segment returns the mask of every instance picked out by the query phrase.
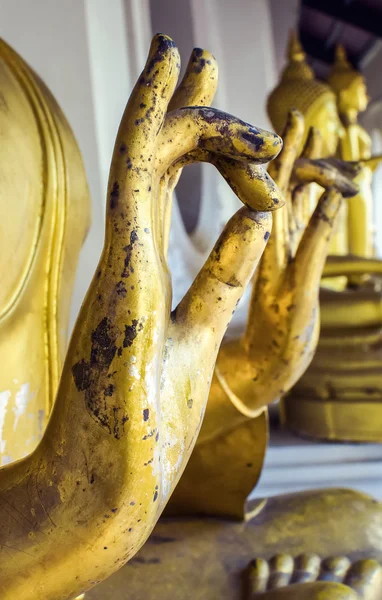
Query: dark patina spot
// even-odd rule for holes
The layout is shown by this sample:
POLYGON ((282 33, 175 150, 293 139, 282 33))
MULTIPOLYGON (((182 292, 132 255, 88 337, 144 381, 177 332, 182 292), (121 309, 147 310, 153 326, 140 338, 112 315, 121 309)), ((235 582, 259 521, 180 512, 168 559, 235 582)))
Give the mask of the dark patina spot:
POLYGON ((115 209, 118 205, 119 193, 119 185, 116 181, 113 185, 110 196, 110 208, 115 209))
POLYGON ((235 275, 232 275, 229 280, 225 282, 226 285, 230 287, 242 287, 241 283, 240 282, 236 277, 235 275))
POLYGON ((125 298, 127 294, 127 290, 124 282, 123 281, 119 281, 115 289, 116 289, 116 293, 123 298, 125 298))
POLYGON ((91 381, 91 372, 90 365, 83 359, 75 364, 72 368, 72 374, 78 391, 83 391, 87 389, 90 385, 91 381))
POLYGON ((264 143, 264 139, 260 136, 258 132, 250 131, 242 134, 242 138, 250 143, 254 146, 256 151, 259 151, 262 147, 264 143))
POLYGON ((112 384, 109 384, 105 390, 104 393, 105 396, 112 396, 114 392, 115 388, 116 387, 112 384))
POLYGON ((137 319, 133 319, 131 325, 126 325, 125 328, 125 335, 123 343, 124 348, 125 347, 131 347, 134 341, 138 334, 138 328, 139 322, 137 319))
POLYGON ((151 73, 158 63, 162 62, 168 49, 172 48, 176 48, 175 43, 170 39, 160 34, 157 39, 158 43, 158 47, 153 57, 148 65, 147 74, 151 73))
POLYGON ((122 436, 125 422, 129 419, 123 406, 116 407, 109 399, 113 394, 114 386, 110 381, 109 369, 117 351, 116 341, 121 334, 120 330, 112 324, 108 318, 104 317, 93 331, 91 335, 91 347, 89 360, 82 359, 72 367, 72 373, 77 389, 85 392, 85 401, 87 410, 93 419, 118 440, 122 436))
POLYGON ((124 269, 121 275, 121 277, 125 278, 131 276, 129 275, 135 271, 131 264, 131 259, 132 253, 134 246, 139 240, 136 230, 132 230, 130 234, 130 242, 127 246, 123 247, 126 254, 124 261, 124 269))

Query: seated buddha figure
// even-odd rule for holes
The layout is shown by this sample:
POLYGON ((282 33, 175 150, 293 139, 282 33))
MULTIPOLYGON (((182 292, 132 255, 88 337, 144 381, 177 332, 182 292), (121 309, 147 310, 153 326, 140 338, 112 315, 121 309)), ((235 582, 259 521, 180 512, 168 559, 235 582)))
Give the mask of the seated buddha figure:
MULTIPOLYGON (((267 106, 268 114, 275 131, 281 134, 285 125, 288 113, 293 107, 302 113, 306 123, 304 142, 312 126, 321 134, 321 146, 318 158, 330 157, 335 156, 339 141, 344 134, 344 129, 338 114, 336 97, 332 89, 325 83, 316 79, 314 72, 306 60, 305 54, 295 32, 291 31, 287 54, 288 62, 282 73, 280 82, 268 97, 267 106)), ((330 254, 343 255, 348 254, 347 217, 347 203, 343 203, 332 239, 330 249, 330 254)), ((310 214, 312 213, 321 191, 317 186, 311 186, 310 191, 311 200, 310 205, 310 214)))
MULTIPOLYGON (((288 427, 298 433, 320 439, 329 439, 343 441, 382 441, 382 435, 380 409, 382 397, 382 300, 381 283, 382 261, 373 256, 373 236, 371 182, 372 172, 380 161, 380 157, 370 158, 370 139, 367 133, 357 122, 359 112, 365 110, 368 102, 364 78, 349 65, 343 49, 339 47, 329 81, 332 90, 336 93, 338 110, 343 127, 338 138, 340 156, 347 161, 360 161, 361 168, 355 179, 360 192, 347 200, 347 216, 342 225, 346 231, 347 252, 341 256, 333 256, 339 253, 333 248, 325 266, 323 284, 320 295, 321 331, 317 351, 309 368, 297 383, 292 392, 283 401, 283 417, 288 427), (328 286, 328 281, 340 281, 341 285, 328 286)), ((277 96, 279 106, 290 100, 289 91, 285 91, 282 83, 272 94, 269 104, 269 112, 272 120, 276 126, 273 96, 277 96)), ((328 128, 323 128, 321 119, 321 136, 333 138, 328 128)), ((306 98, 311 93, 307 89, 306 98)))

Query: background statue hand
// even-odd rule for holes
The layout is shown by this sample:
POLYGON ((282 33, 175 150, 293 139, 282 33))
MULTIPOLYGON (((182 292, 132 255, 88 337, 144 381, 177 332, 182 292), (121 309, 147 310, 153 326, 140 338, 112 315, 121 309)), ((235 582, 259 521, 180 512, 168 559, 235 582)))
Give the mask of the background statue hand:
POLYGON ((304 119, 297 111, 291 111, 284 136, 284 147, 279 156, 269 167, 269 173, 286 197, 287 206, 275 213, 273 230, 259 267, 254 286, 245 334, 240 342, 228 342, 222 346, 217 363, 216 374, 219 381, 229 392, 230 398, 245 416, 255 416, 263 407, 281 396, 292 387, 308 366, 316 349, 319 331, 319 287, 333 229, 343 196, 352 196, 358 191, 352 180, 358 171, 356 166, 338 161, 317 160, 320 143, 319 134, 313 130, 309 136, 301 157, 296 154, 304 134, 304 119), (309 208, 310 196, 310 184, 314 182, 325 188, 312 215, 309 208))

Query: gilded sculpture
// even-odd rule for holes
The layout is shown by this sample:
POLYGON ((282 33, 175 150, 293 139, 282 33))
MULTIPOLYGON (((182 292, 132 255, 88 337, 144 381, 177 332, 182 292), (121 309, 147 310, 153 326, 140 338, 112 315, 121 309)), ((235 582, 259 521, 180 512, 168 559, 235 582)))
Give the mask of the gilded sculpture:
MULTIPOLYGON (((368 98, 365 80, 361 73, 355 70, 348 61, 344 47, 338 46, 336 50, 336 59, 328 79, 328 83, 336 94, 338 112, 345 131, 339 141, 339 154, 345 161, 363 161, 371 158, 371 137, 358 121, 359 114, 366 110, 368 103, 368 98)), ((348 253, 368 258, 372 257, 374 252, 373 243, 373 212, 371 186, 372 169, 366 164, 359 174, 357 182, 361 192, 348 201, 348 217, 347 221, 348 239, 348 253)))
MULTIPOLYGON (((344 49, 340 47, 337 51, 336 60, 329 78, 330 85, 336 96, 338 113, 343 129, 321 129, 321 135, 337 143, 339 155, 346 161, 360 161, 360 169, 355 179, 360 191, 346 202, 346 212, 342 216, 338 235, 342 235, 342 256, 338 256, 338 247, 331 246, 331 253, 325 266, 323 285, 320 293, 321 333, 316 353, 311 365, 298 382, 290 395, 283 400, 283 417, 288 427, 301 434, 319 438, 349 441, 381 441, 382 360, 381 350, 382 330, 382 305, 381 284, 382 262, 374 256, 371 184, 372 172, 380 161, 380 157, 370 157, 371 141, 367 133, 358 122, 358 114, 366 108, 368 101, 364 77, 348 63, 344 49), (327 285, 331 281, 335 281, 335 285, 327 285)), ((273 92, 280 106, 289 102, 290 95, 283 83, 273 92)), ((311 126, 321 122, 326 113, 322 107, 322 118, 311 117, 308 111, 305 116, 311 126)), ((270 115, 273 122, 278 122, 269 103, 270 115)), ((311 98, 310 88, 307 83, 305 93, 306 98, 311 98)), ((293 36, 292 47, 302 48, 293 36)), ((304 68, 309 68, 302 57, 304 68)), ((300 92, 304 96, 302 86, 300 92)))
POLYGON ((282 600, 286 598, 296 600, 379 600, 381 591, 381 531, 379 525, 382 513, 380 504, 362 494, 346 490, 323 490, 269 498, 258 516, 241 522, 207 517, 160 519, 149 540, 131 562, 105 582, 89 593, 89 600, 125 600, 128 594, 134 598, 190 600, 190 593, 204 600, 230 600, 253 599, 254 575, 258 578, 267 574, 248 572, 254 561, 269 562, 269 570, 275 572, 275 576, 265 582, 258 600, 282 600), (304 584, 300 566, 304 556, 308 572, 304 584), (346 567, 339 572, 336 567, 341 558, 346 567), (358 580, 350 579, 350 573, 358 572, 358 580), (277 577, 277 571, 285 572, 283 577, 277 577), (314 555, 316 560, 306 560, 314 555), (357 595, 362 589, 364 596, 357 595))
POLYGON ((382 592, 382 570, 378 562, 372 559, 355 561, 353 564, 345 555, 322 560, 318 555, 310 553, 301 555, 295 558, 288 554, 281 554, 273 556, 270 560, 256 559, 249 564, 246 575, 246 600, 260 600, 266 591, 265 597, 270 600, 279 598, 292 599, 298 597, 310 599, 317 589, 322 597, 350 597, 356 599, 370 600, 379 596, 382 592), (344 584, 352 588, 354 595, 340 587, 334 591, 329 582, 344 584), (282 589, 284 593, 280 595, 282 589))
MULTIPOLYGON (((287 64, 282 73, 279 83, 268 97, 267 106, 268 114, 275 131, 281 133, 286 123, 289 111, 293 108, 299 110, 304 117, 306 126, 305 133, 305 138, 312 126, 321 134, 321 146, 318 158, 329 158, 335 156, 339 141, 344 134, 344 129, 338 114, 335 92, 325 82, 317 80, 312 69, 308 63, 303 49, 294 31, 290 35, 287 53, 287 64)), ((342 255, 347 254, 348 248, 347 223, 347 206, 344 202, 342 206, 330 247, 330 254, 342 255)), ((322 190, 312 185, 310 192, 311 196, 310 211, 312 212, 322 190)), ((342 284, 346 281, 342 278, 342 284)))
MULTIPOLYGON (((371 558, 380 558, 380 506, 366 496, 342 489, 269 499, 255 520, 249 505, 245 523, 212 519, 162 520, 139 555, 133 557, 152 531, 187 462, 199 430, 218 349, 230 317, 269 240, 254 286, 258 294, 272 284, 272 303, 262 305, 255 293, 252 303, 265 320, 270 316, 271 333, 288 341, 304 326, 313 336, 302 337, 299 360, 291 344, 269 344, 265 349, 289 387, 299 369, 304 369, 316 342, 318 285, 337 213, 344 197, 357 192, 352 181, 357 169, 315 160, 320 136, 312 130, 299 157, 296 149, 305 132, 302 115, 292 111, 286 134, 283 155, 267 175, 260 164, 275 159, 282 146, 279 138, 209 107, 217 82, 217 66, 211 54, 198 49, 193 52, 184 79, 174 93, 179 70, 179 57, 174 43, 164 35, 155 36, 146 66, 129 100, 116 141, 109 179, 105 244, 98 267, 74 329, 48 428, 33 454, 0 470, 1 505, 0 542, 3 550, 0 577, 2 598, 68 600, 99 583, 130 560, 129 564, 86 596, 90 599, 111 597, 188 598, 197 571, 202 598, 236 598, 252 561, 250 597, 259 590, 263 598, 356 598, 356 589, 379 594, 381 568, 371 558), (212 161, 246 206, 231 218, 202 270, 176 310, 170 314, 171 290, 166 258, 172 192, 182 167, 195 160, 212 161), (313 568, 310 582, 271 591, 279 570, 287 566, 290 576, 281 578, 281 585, 289 584, 296 563, 287 552, 305 555, 313 550, 322 556, 333 553, 340 558, 326 561, 332 574, 343 565, 337 580, 322 583, 313 568), (276 552, 283 553, 269 565, 271 572, 262 590, 256 589, 252 557, 262 555, 263 564, 276 552), (316 264, 307 303, 287 281, 292 275, 304 291, 299 269, 316 264), (326 188, 311 219, 306 224, 307 186, 315 180, 326 188), (350 574, 349 559, 344 556, 368 557, 352 568, 359 580, 345 579, 344 559, 350 574), (270 260, 276 260, 275 281, 268 282, 270 260), (276 208, 276 233, 271 234, 271 211, 276 208), (277 180, 288 201, 286 208, 272 176, 277 180), (290 369, 284 355, 296 364, 290 369)), ((250 416, 239 412, 249 398, 240 398, 232 382, 233 393, 219 376, 219 362, 215 377, 230 402, 225 401, 237 421, 257 422, 270 398, 255 397, 250 416)), ((248 349, 255 333, 252 311, 244 344, 248 349)), ((4 45, 4 51, 34 78, 26 65, 4 45)), ((246 357, 251 383, 256 362, 250 352, 246 357)), ((235 444, 227 445, 235 458, 235 444)), ((86 224, 86 209, 80 214, 86 224)))

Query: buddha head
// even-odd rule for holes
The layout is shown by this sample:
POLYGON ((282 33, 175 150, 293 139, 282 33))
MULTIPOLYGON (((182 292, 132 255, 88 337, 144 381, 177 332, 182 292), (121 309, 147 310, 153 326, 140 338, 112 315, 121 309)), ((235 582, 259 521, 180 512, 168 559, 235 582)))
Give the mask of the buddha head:
POLYGON ((343 135, 343 130, 338 113, 335 94, 327 84, 316 79, 313 71, 306 61, 306 56, 294 31, 290 37, 288 51, 288 63, 282 74, 280 83, 270 94, 267 105, 268 115, 275 130, 278 134, 282 134, 290 110, 294 108, 303 114, 306 125, 306 136, 312 126, 316 128, 321 132, 323 143, 322 156, 331 156, 335 154, 338 144, 339 137, 343 135))
POLYGON ((336 49, 335 61, 328 79, 329 84, 337 96, 337 103, 340 116, 348 122, 354 122, 357 118, 358 113, 366 110, 369 100, 367 93, 365 80, 361 73, 354 69, 347 58, 346 52, 343 46, 339 45, 336 49))

